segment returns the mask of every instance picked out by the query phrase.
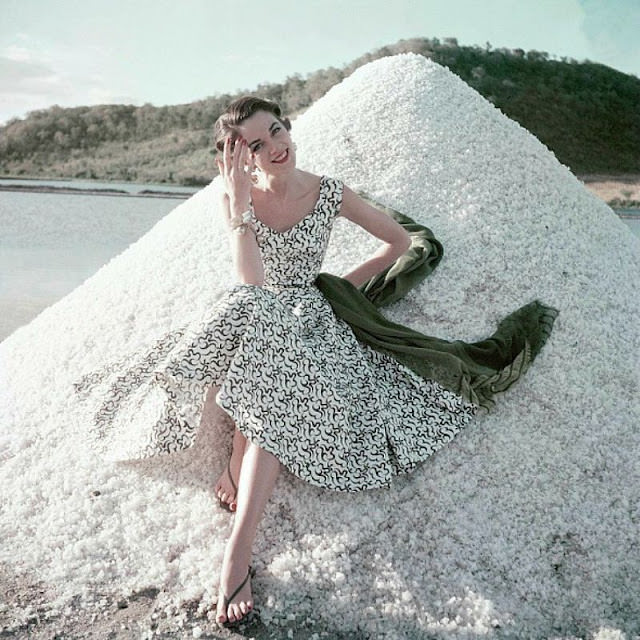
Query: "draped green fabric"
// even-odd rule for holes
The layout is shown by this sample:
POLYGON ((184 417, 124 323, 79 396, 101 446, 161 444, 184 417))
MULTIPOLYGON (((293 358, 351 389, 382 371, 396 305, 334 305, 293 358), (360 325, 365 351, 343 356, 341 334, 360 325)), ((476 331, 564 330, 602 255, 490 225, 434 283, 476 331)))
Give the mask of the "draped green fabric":
POLYGON ((366 297, 377 307, 385 306, 399 300, 411 289, 417 285, 435 269, 442 258, 444 253, 442 244, 436 239, 430 229, 419 224, 406 215, 371 200, 362 194, 359 194, 363 199, 393 218, 402 225, 409 234, 411 239, 411 244, 408 250, 395 263, 379 274, 372 278, 360 288, 366 297))
POLYGON ((442 256, 442 246, 429 230, 400 213, 374 203, 408 229, 413 243, 408 251, 386 271, 372 279, 359 289, 344 279, 325 273, 319 274, 316 284, 337 315, 349 324, 358 340, 381 352, 390 355, 422 377, 434 380, 469 401, 488 410, 493 406, 495 394, 506 390, 524 374, 541 349, 550 334, 558 311, 537 301, 527 304, 504 318, 493 335, 479 342, 448 341, 428 336, 387 319, 376 308, 396 301, 425 278, 436 267, 442 256))

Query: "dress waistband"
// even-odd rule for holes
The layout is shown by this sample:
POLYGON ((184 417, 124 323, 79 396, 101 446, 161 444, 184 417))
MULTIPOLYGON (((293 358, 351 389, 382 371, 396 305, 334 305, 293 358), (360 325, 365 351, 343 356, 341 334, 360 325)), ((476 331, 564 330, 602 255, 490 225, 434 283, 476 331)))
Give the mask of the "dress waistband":
POLYGON ((263 287, 268 290, 277 291, 302 289, 303 290, 316 288, 314 282, 310 283, 300 284, 263 284, 263 287))

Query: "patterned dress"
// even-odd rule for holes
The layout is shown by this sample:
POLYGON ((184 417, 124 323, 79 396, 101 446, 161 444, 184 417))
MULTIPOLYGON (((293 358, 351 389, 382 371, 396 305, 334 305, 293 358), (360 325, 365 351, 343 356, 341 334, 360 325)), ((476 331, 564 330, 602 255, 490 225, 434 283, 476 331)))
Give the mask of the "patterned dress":
POLYGON ((149 352, 86 377, 76 387, 85 394, 101 386, 102 405, 95 416, 94 434, 117 458, 132 458, 177 451, 193 444, 209 386, 219 387, 216 400, 248 439, 276 456, 295 475, 315 485, 341 491, 352 491, 387 486, 394 475, 408 472, 452 438, 474 416, 477 407, 432 381, 423 379, 392 358, 358 342, 349 326, 337 317, 314 283, 323 261, 334 220, 340 214, 343 186, 338 180, 322 176, 317 204, 300 222, 281 233, 255 220, 256 235, 264 266, 264 285, 235 285, 198 326, 164 336, 149 352))

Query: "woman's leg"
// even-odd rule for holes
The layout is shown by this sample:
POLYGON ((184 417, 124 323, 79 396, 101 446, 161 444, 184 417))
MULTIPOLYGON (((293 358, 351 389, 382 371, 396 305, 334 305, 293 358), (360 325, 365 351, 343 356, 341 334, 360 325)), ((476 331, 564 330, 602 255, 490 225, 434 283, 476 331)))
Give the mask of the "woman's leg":
POLYGON ((249 580, 231 602, 222 602, 240 585, 247 575, 251 559, 251 552, 257 529, 267 503, 272 493, 280 468, 280 463, 275 456, 261 449, 251 442, 247 442, 242 463, 238 488, 237 509, 231 534, 226 546, 221 573, 220 590, 216 620, 221 623, 239 621, 253 606, 249 580))
POLYGON ((237 498, 236 493, 244 454, 247 440, 240 431, 236 428, 233 436, 232 451, 228 466, 224 470, 216 483, 215 490, 217 496, 220 501, 228 505, 231 511, 235 511, 237 507, 237 498))

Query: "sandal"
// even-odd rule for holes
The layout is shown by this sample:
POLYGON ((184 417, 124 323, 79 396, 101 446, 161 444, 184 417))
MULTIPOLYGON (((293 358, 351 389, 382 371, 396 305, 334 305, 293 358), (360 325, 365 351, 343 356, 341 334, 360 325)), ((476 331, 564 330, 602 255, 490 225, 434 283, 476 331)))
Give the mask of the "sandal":
MULTIPOLYGON (((231 472, 231 459, 229 459, 227 467, 227 473, 234 492, 234 499, 237 495, 237 486, 233 479, 231 472)), ((219 506, 223 509, 230 513, 234 513, 236 510, 232 510, 229 502, 225 502, 222 498, 218 498, 219 506)))
MULTIPOLYGON (((230 596, 222 595, 222 605, 221 609, 223 610, 225 615, 227 615, 227 610, 229 605, 236 595, 240 592, 247 582, 254 574, 251 566, 249 566, 246 576, 242 582, 233 592, 230 596)), ((253 606, 239 620, 230 621, 227 619, 226 621, 218 623, 219 624, 226 628, 232 628, 246 622, 253 611, 253 606)))

